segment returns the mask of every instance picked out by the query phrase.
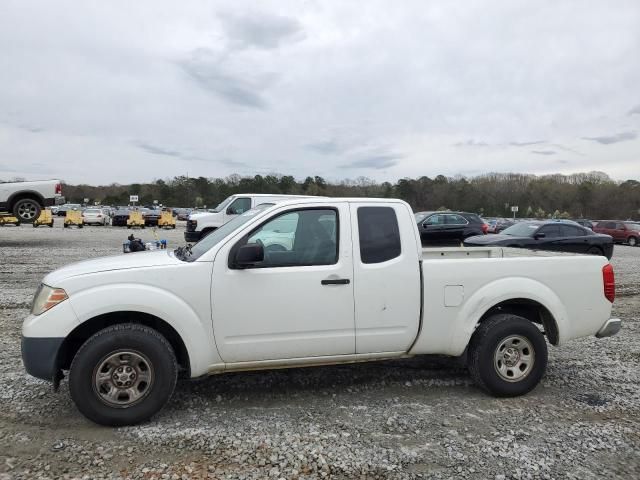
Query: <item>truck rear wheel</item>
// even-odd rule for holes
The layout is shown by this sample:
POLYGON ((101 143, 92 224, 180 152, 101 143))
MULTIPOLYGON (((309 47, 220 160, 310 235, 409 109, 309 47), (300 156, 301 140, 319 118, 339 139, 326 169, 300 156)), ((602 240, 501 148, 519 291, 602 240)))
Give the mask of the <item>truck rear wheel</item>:
POLYGON ((168 341, 154 329, 138 324, 129 323, 110 326, 91 336, 80 348, 71 363, 69 378, 69 386, 71 397, 81 413, 94 422, 102 425, 111 426, 133 425, 147 420, 162 409, 171 397, 177 381, 178 367, 174 352, 168 341))
POLYGON ((548 353, 545 339, 538 327, 528 320, 513 314, 497 314, 487 319, 478 327, 471 340, 469 350, 469 370, 474 381, 480 388, 497 397, 511 397, 525 394, 535 388, 545 373, 548 353))

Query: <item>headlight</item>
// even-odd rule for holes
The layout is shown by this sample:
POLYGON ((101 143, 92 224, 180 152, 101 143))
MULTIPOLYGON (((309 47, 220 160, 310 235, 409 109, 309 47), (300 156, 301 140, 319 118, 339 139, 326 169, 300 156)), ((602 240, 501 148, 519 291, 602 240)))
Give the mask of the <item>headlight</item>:
POLYGON ((39 315, 43 313, 68 298, 66 292, 60 288, 53 288, 45 284, 41 284, 34 297, 31 312, 34 315, 39 315))

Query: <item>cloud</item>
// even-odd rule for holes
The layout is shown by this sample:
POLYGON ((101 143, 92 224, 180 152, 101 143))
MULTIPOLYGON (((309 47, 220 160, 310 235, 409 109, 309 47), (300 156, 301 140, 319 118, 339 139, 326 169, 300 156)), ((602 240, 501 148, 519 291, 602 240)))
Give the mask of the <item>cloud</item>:
POLYGON ((454 144, 454 146, 459 147, 486 147, 490 146, 490 144, 482 141, 477 141, 473 139, 469 139, 469 140, 461 142, 454 144))
POLYGON ((556 152, 552 150, 533 150, 530 152, 535 154, 542 155, 552 155, 556 154, 556 152))
POLYGON ((247 74, 241 76, 229 71, 225 57, 216 53, 212 50, 205 48, 200 48, 193 51, 188 59, 177 62, 184 72, 202 88, 214 94, 229 103, 245 107, 260 109, 265 109, 267 105, 261 93, 265 83, 247 74))
POLYGON ((538 141, 534 141, 518 142, 512 141, 514 142, 509 142, 508 145, 513 146, 528 146, 541 144, 548 143, 544 140, 540 140, 538 141))
POLYGON ((312 151, 325 155, 339 154, 345 152, 347 149, 343 146, 339 145, 336 141, 329 140, 316 143, 306 145, 305 148, 312 151))
POLYGON ((303 38, 302 27, 299 21, 293 18, 277 15, 253 12, 242 13, 244 14, 230 13, 219 14, 223 29, 229 41, 231 48, 239 49, 253 47, 263 49, 276 49, 287 41, 299 40, 303 38))
POLYGON ((640 105, 638 105, 636 106, 630 110, 629 109, 628 115, 640 114, 640 105))
POLYGON ((143 150, 149 153, 156 155, 161 155, 180 158, 184 155, 181 152, 160 147, 144 143, 137 143, 136 145, 143 150))
POLYGON ((403 156, 395 154, 379 154, 377 155, 369 156, 354 161, 348 164, 343 165, 343 168, 370 168, 378 170, 389 168, 399 164, 399 160, 403 156))
POLYGON ((636 139, 638 136, 637 132, 632 131, 629 131, 609 136, 587 137, 582 137, 583 139, 597 142, 601 144, 607 145, 636 139))

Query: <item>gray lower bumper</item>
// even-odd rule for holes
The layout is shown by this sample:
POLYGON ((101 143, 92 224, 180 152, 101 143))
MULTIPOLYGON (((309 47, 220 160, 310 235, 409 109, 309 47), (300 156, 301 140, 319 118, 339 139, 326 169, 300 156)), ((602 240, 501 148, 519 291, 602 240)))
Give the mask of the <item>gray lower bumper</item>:
POLYGON ((28 374, 41 379, 52 381, 56 381, 58 371, 57 360, 59 350, 65 338, 44 338, 22 337, 22 357, 23 363, 28 374))
POLYGON ((613 318, 607 321, 603 326, 596 334, 596 338, 602 338, 612 336, 616 334, 620 331, 622 324, 621 319, 613 318))

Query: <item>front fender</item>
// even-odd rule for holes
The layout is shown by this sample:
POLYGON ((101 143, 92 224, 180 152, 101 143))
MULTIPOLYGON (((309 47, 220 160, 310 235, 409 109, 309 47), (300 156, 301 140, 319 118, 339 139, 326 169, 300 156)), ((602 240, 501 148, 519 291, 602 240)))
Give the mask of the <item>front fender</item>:
POLYGON ((146 313, 158 317, 173 327, 180 336, 188 352, 192 376, 199 376, 205 374, 208 370, 208 365, 222 362, 216 348, 210 319, 200 317, 186 301, 169 291, 149 285, 131 283, 99 286, 78 292, 70 297, 71 305, 77 316, 78 323, 81 324, 97 316, 120 311, 130 311, 146 313))
POLYGON ((534 301, 545 307, 553 317, 558 328, 559 344, 566 340, 568 319, 565 307, 558 296, 548 287, 540 282, 524 277, 511 277, 493 281, 474 292, 459 311, 456 321, 456 325, 461 325, 461 328, 456 329, 451 341, 450 350, 458 355, 462 354, 467 346, 482 316, 492 308, 503 302, 516 299, 525 299, 534 301))

